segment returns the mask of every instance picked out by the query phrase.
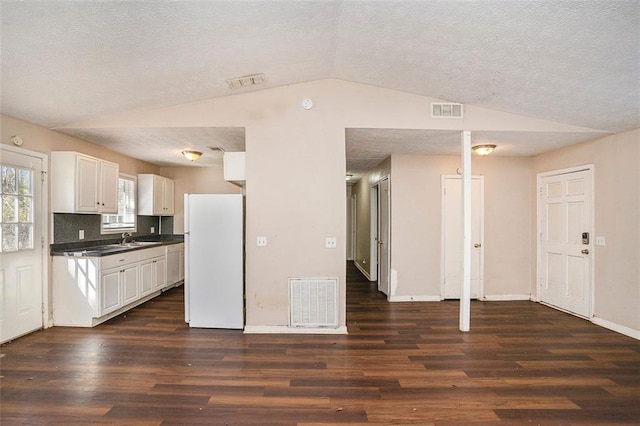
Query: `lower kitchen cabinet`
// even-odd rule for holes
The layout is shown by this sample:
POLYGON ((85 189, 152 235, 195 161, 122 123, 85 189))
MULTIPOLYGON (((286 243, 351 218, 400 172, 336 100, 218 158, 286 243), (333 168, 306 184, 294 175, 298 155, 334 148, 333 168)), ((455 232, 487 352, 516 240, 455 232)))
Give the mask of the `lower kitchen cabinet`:
POLYGON ((53 325, 64 326, 94 326, 156 296, 167 286, 166 275, 166 258, 164 245, 101 257, 69 256, 53 256, 53 325))
POLYGON ((103 272, 100 276, 100 280, 99 284, 100 290, 100 308, 97 314, 99 317, 113 311, 121 307, 123 302, 121 296, 121 271, 116 269, 117 270, 110 270, 103 272))
POLYGON ((154 291, 164 288, 166 284, 165 273, 165 268, 166 262, 164 256, 154 257, 140 262, 141 295, 145 295, 154 291))

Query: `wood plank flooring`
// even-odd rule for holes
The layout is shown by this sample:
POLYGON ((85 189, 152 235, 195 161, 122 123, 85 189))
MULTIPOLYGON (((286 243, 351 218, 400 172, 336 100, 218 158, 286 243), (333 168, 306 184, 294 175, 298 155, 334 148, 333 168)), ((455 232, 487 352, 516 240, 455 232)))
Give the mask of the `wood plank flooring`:
POLYGON ((352 265, 348 265, 348 335, 245 335, 240 331, 187 328, 183 320, 183 288, 174 289, 118 318, 92 329, 58 327, 31 334, 2 346, 0 421, 3 426, 17 424, 127 424, 136 425, 183 424, 196 425, 253 424, 257 425, 374 424, 640 424, 640 342, 599 327, 588 322, 532 302, 472 302, 471 333, 458 332, 458 302, 388 303, 371 282, 367 282, 352 265))

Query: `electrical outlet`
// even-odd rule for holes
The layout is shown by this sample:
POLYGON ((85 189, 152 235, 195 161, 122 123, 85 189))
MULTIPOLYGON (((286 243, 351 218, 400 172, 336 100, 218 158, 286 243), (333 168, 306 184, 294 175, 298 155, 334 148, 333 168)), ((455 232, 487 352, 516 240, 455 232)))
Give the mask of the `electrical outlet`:
POLYGON ((337 247, 337 238, 335 237, 326 237, 325 240, 325 248, 333 249, 337 247))
POLYGON ((84 230, 79 230, 79 237, 78 235, 79 240, 83 240, 85 237, 84 230))
POLYGON ((150 233, 153 234, 155 233, 155 227, 151 226, 153 227, 150 227, 150 233))
POLYGON ((267 246, 267 237, 265 236, 258 236, 256 242, 257 246, 261 247, 266 246, 267 246))

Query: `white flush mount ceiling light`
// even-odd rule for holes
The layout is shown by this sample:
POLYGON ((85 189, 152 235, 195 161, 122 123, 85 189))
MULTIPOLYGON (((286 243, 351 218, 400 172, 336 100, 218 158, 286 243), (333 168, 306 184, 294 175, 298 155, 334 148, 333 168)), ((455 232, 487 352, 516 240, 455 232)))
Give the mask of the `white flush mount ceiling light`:
POLYGON ((191 150, 184 150, 186 151, 182 151, 182 155, 187 159, 190 161, 195 161, 201 157, 202 153, 202 152, 191 150))
POLYGON ((480 144, 482 145, 477 145, 472 147, 472 150, 477 154, 481 156, 487 156, 491 154, 497 146, 493 144, 480 144))

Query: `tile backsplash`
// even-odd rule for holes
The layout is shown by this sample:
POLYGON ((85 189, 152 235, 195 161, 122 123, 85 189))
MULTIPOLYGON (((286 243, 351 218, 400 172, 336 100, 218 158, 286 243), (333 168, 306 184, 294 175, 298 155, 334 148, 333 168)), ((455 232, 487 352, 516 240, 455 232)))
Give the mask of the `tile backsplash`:
MULTIPOLYGON (((101 215, 89 214, 78 214, 54 213, 53 224, 53 239, 52 243, 56 244, 61 243, 70 243, 80 241, 79 236, 79 230, 84 230, 84 241, 95 241, 113 238, 118 238, 120 234, 100 234, 100 227, 101 215)), ((166 234, 173 234, 173 216, 162 217, 154 216, 137 216, 137 231, 132 235, 139 236, 166 234), (151 227, 154 227, 154 234, 151 233, 151 227)))

